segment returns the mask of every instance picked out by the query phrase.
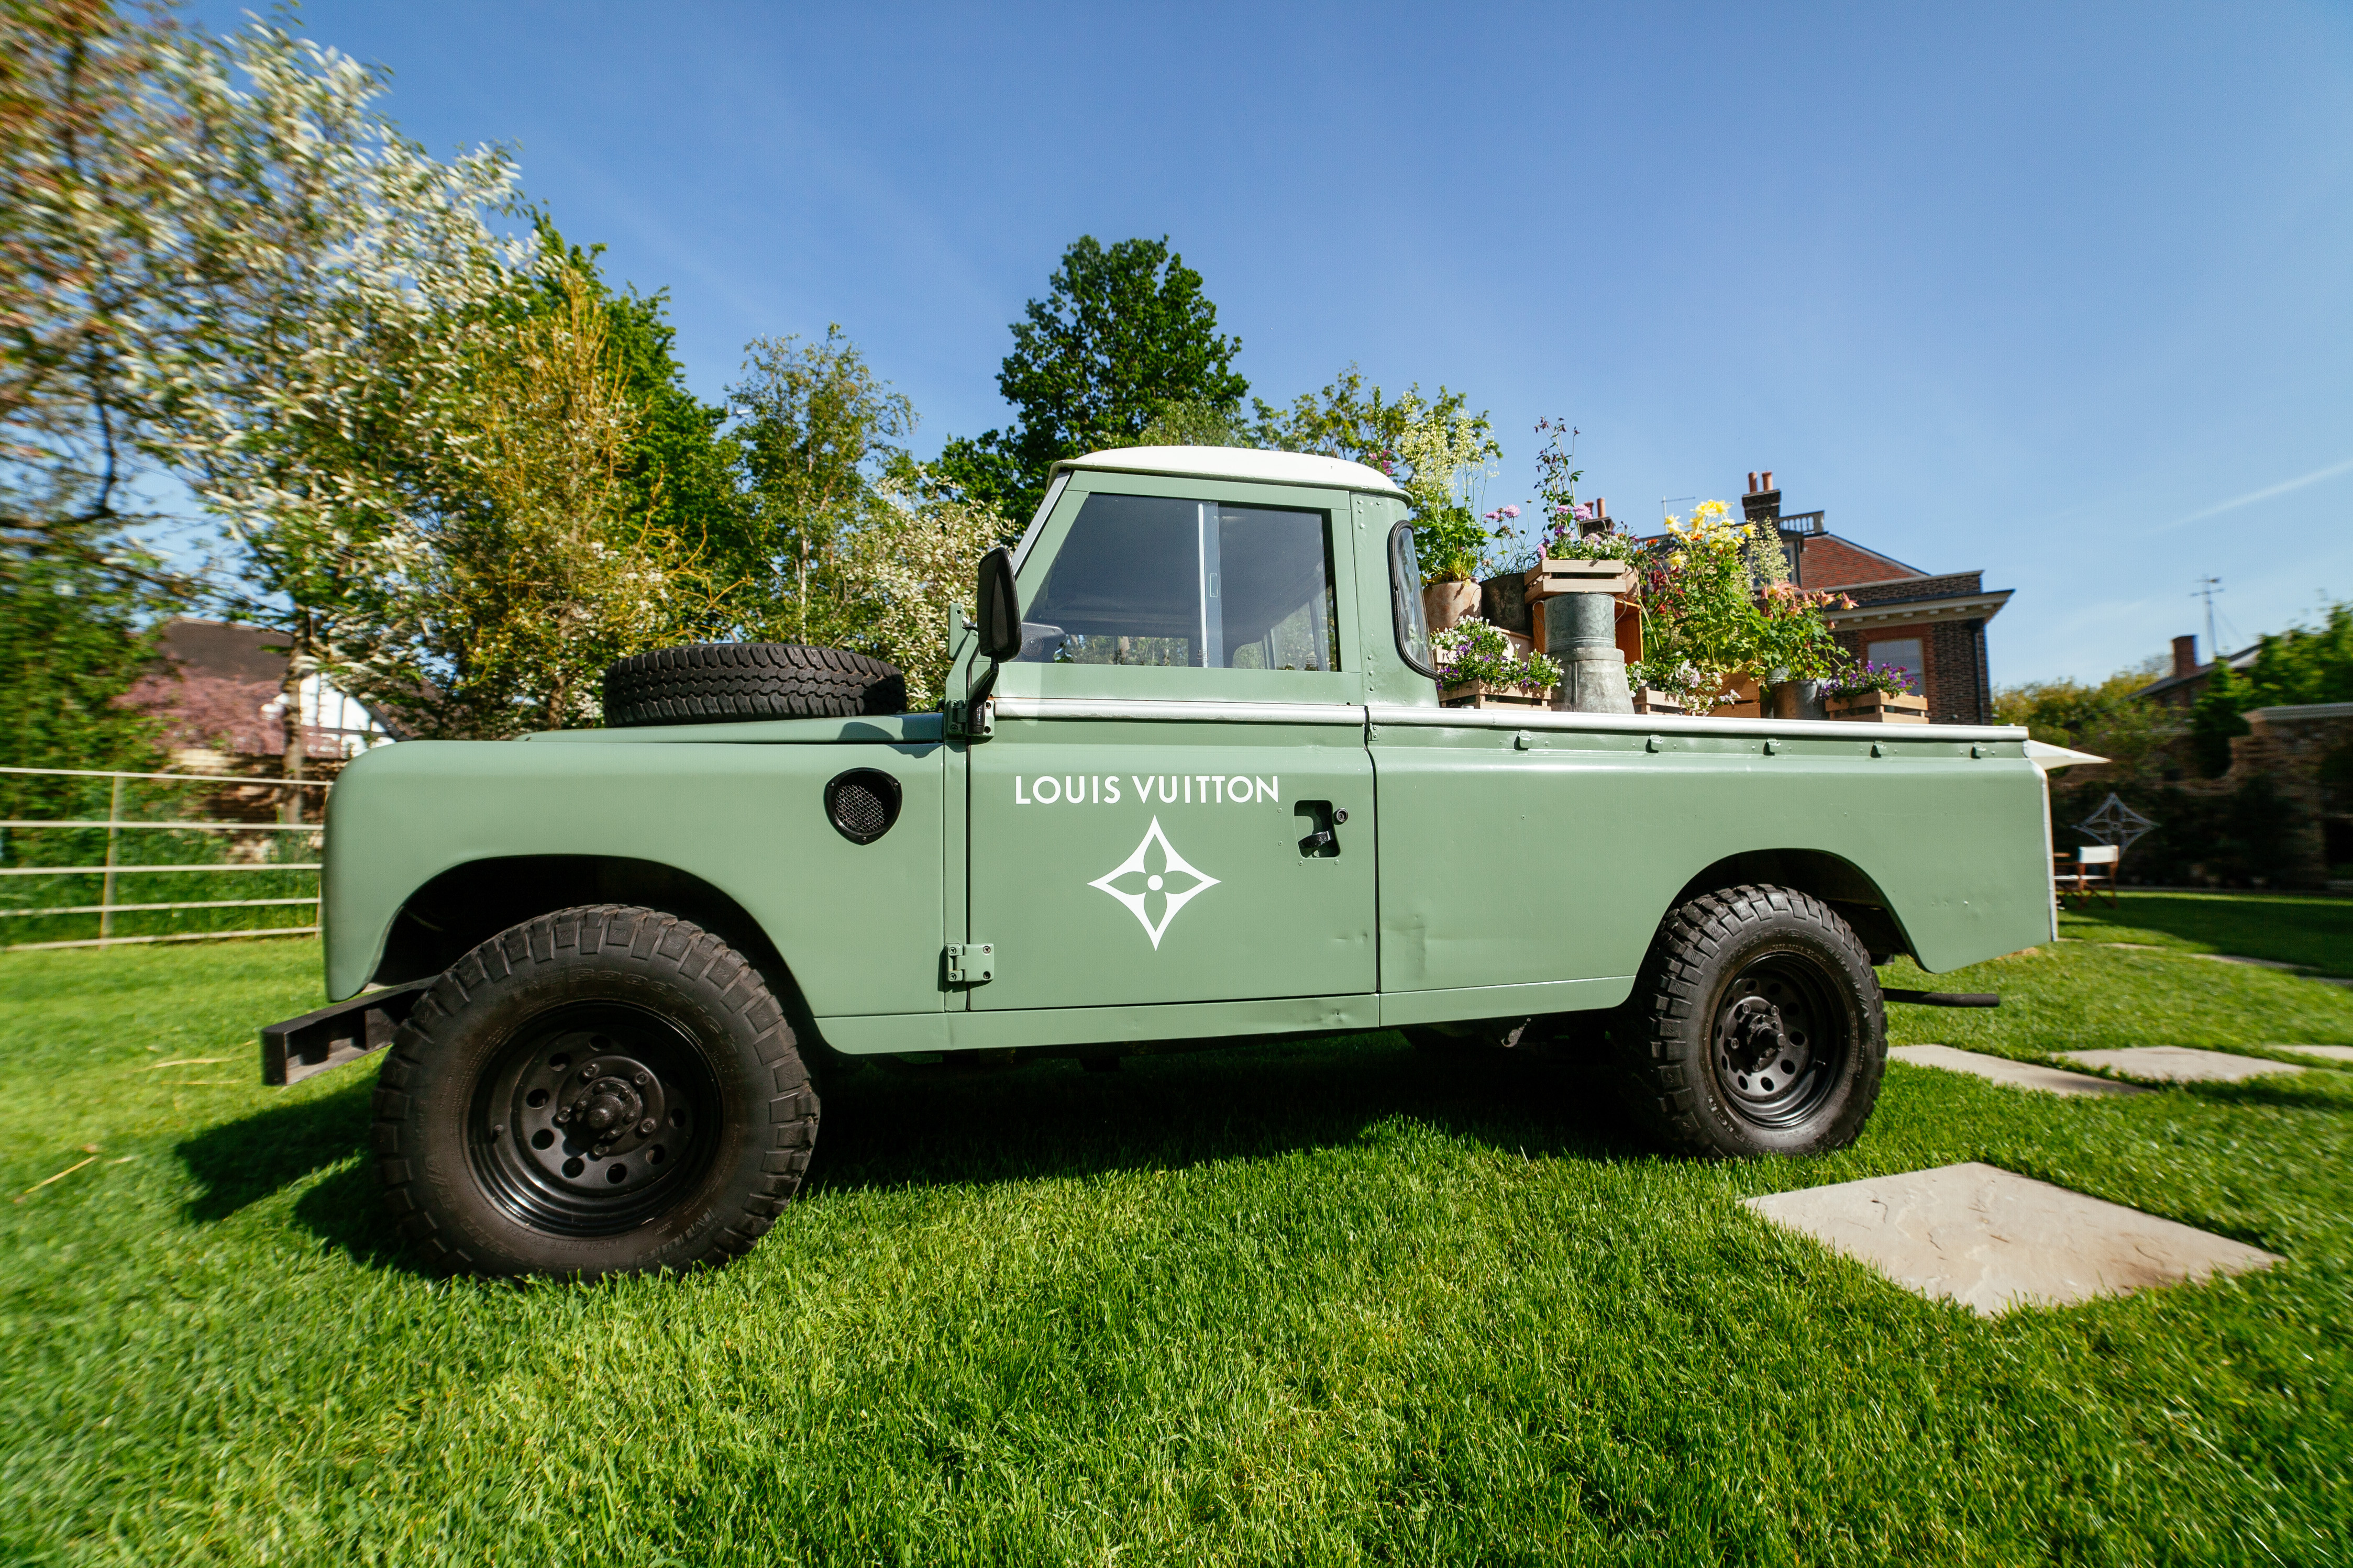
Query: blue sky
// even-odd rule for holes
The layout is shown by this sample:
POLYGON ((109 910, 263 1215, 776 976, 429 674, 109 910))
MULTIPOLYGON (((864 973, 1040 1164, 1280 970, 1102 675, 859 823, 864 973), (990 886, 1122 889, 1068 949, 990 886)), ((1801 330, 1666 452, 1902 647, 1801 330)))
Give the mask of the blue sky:
MULTIPOLYGON (((2019 594, 1989 631, 1996 681, 2105 676, 2203 627, 2197 580, 2217 575, 2231 647, 2353 594, 2353 9, 2319 5, 992 6, 311 2, 301 13, 312 37, 395 71, 388 112, 436 152, 488 140, 516 147, 526 189, 575 240, 604 242, 611 276, 670 292, 681 356, 699 392, 715 398, 736 374, 745 339, 841 325, 921 411, 920 450, 1006 420, 993 381, 1013 321, 1074 237, 1167 236, 1204 279, 1257 393, 1281 402, 1355 361, 1382 386, 1446 384, 1492 413, 1507 453, 1488 504, 1526 497, 1539 415, 1577 423, 1587 484, 1625 519, 1656 519, 1662 498, 1736 498, 1748 469, 1775 469, 1790 510, 1826 508, 1831 529, 1928 571, 1971 570, 2019 594)), ((205 4, 195 14, 226 27, 244 7, 205 4)))

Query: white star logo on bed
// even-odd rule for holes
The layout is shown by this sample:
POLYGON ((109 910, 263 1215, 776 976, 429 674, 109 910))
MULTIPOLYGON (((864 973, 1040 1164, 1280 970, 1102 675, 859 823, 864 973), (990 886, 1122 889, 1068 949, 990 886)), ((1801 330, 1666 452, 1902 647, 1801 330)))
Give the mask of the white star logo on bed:
POLYGON ((1127 908, 1144 928, 1155 952, 1168 925, 1185 904, 1219 881, 1190 866, 1172 847, 1155 816, 1138 847, 1118 868, 1088 884, 1109 894, 1127 908), (1155 900, 1162 906, 1156 921, 1150 911, 1155 900))

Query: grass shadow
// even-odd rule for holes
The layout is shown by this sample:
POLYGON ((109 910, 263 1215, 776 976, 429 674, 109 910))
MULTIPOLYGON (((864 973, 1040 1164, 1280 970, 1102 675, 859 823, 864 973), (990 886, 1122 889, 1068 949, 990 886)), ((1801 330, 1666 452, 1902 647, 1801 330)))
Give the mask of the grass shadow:
POLYGON ((326 1166, 347 1160, 366 1148, 375 1075, 367 1072, 332 1092, 271 1108, 247 1118, 209 1128, 181 1142, 175 1151, 200 1186, 185 1208, 186 1218, 200 1223, 217 1222, 326 1166))
POLYGON ((1292 1047, 1261 1046, 1125 1060, 1119 1073, 1085 1073, 1074 1062, 1047 1061, 986 1074, 951 1068, 916 1075, 868 1067, 829 1084, 809 1190, 899 1187, 1083 1174, 1137 1168, 1172 1169, 1355 1143, 1402 1117, 1485 1146, 1546 1155, 1594 1159, 1634 1158, 1656 1152, 1622 1121, 1598 1071, 1572 1061, 1539 1060, 1515 1051, 1430 1056, 1404 1046, 1396 1036, 1370 1035, 1339 1042, 1292 1047))
POLYGON ((2308 897, 2297 898, 2244 894, 2228 896, 2139 893, 2128 889, 2119 908, 2094 907, 2069 912, 2084 922, 2070 933, 2098 942, 2104 930, 2157 931, 2225 952, 2307 965, 2338 975, 2353 971, 2343 955, 2353 951, 2353 901, 2308 897))
MULTIPOLYGON (((1074 1061, 1044 1060, 995 1071, 962 1067, 909 1072, 860 1064, 830 1081, 805 1201, 828 1192, 993 1183, 1145 1168, 1182 1168, 1355 1143, 1403 1119, 1478 1144, 1542 1156, 1600 1160, 1648 1157, 1656 1150, 1622 1121, 1599 1073, 1578 1064, 1498 1051, 1429 1056, 1378 1034, 1298 1047, 1259 1046, 1126 1059, 1118 1073, 1086 1073, 1074 1061)), ((366 1148, 372 1081, 356 1081, 346 1089, 216 1128, 182 1143, 179 1152, 203 1189, 186 1210, 193 1220, 216 1221, 325 1167, 343 1163, 301 1196, 292 1213, 305 1227, 362 1265, 425 1273, 384 1212, 372 1164, 351 1158, 366 1148)))
POLYGON ((319 1238, 342 1250, 352 1262, 366 1267, 389 1269, 420 1278, 438 1278, 438 1272, 422 1265, 420 1253, 407 1247, 388 1215, 374 1163, 362 1161, 328 1175, 301 1195, 293 1207, 294 1217, 319 1238))
POLYGON ((2194 1094, 2199 1099, 2222 1104, 2260 1106, 2281 1109, 2342 1112, 2353 1109, 2353 1086, 2324 1068, 2309 1068, 2302 1074, 2270 1074, 2237 1081, 2200 1081, 2168 1086, 2194 1094))

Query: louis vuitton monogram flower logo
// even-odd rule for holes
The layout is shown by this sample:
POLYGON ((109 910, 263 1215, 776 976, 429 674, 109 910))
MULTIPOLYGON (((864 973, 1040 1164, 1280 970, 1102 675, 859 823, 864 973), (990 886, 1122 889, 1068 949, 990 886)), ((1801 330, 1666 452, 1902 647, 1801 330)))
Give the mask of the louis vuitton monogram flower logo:
POLYGON ((1136 848, 1119 868, 1089 884, 1109 894, 1127 908, 1144 928, 1155 952, 1170 922, 1187 902, 1219 881, 1191 866, 1171 846, 1155 816, 1136 848))

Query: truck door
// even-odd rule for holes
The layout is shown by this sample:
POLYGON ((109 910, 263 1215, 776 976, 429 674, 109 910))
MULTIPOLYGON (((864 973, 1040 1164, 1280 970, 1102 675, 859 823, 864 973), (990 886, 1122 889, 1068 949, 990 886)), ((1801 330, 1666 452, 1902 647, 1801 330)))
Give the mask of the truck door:
POLYGON ((1354 637, 1347 552, 1334 552, 1333 521, 1348 516, 1345 496, 1286 488, 1106 474, 1090 479, 1113 489, 1067 492, 1022 566, 1025 650, 1001 673, 993 737, 971 746, 969 771, 969 940, 994 947, 994 978, 967 993, 973 1009, 1076 1007, 1370 994, 1376 984, 1374 797, 1357 679, 1336 663, 1354 637))

